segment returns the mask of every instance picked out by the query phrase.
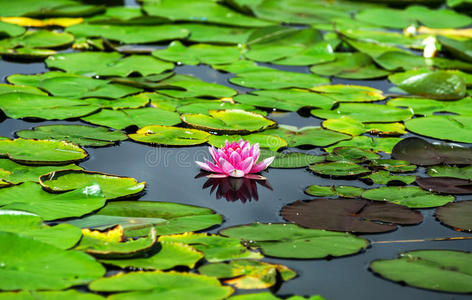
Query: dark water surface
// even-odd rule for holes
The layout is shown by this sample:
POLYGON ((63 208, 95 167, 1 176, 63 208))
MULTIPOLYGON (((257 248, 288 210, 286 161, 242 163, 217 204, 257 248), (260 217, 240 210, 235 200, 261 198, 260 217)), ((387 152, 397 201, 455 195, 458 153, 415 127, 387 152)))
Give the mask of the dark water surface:
MULTIPOLYGON (((270 169, 265 175, 273 190, 258 185, 258 200, 253 199, 244 203, 240 201, 227 201, 223 198, 217 199, 216 192, 210 193, 210 188, 203 188, 208 178, 194 178, 200 172, 194 161, 209 157, 206 146, 178 148, 154 147, 129 141, 125 141, 116 146, 101 148, 86 148, 91 157, 79 164, 86 169, 131 177, 147 182, 146 194, 140 200, 162 201, 175 202, 208 207, 223 215, 225 220, 222 225, 211 230, 215 232, 229 226, 258 222, 285 222, 278 213, 282 207, 297 200, 313 198, 303 193, 306 187, 313 184, 326 185, 353 185, 367 188, 369 186, 357 180, 333 180, 316 176, 305 169, 270 169)), ((434 292, 405 286, 382 279, 368 270, 368 265, 372 260, 393 258, 403 251, 422 249, 439 249, 472 250, 472 240, 463 240, 435 242, 374 243, 382 241, 427 239, 431 238, 469 236, 470 234, 457 232, 440 224, 434 217, 434 209, 423 209, 424 221, 421 225, 401 227, 392 233, 369 235, 363 235, 374 244, 363 253, 347 257, 328 260, 291 260, 266 258, 265 261, 284 264, 293 269, 299 274, 298 278, 282 284, 276 295, 288 295, 293 294, 306 295, 319 294, 328 299, 447 299, 471 299, 469 295, 434 292)), ((229 85, 241 92, 251 90, 232 85, 227 82, 231 75, 216 71, 207 66, 181 66, 176 68, 177 73, 194 75, 206 81, 229 85)), ((0 77, 3 82, 6 76, 17 73, 32 74, 47 71, 43 63, 17 63, 0 61, 0 77)), ((13 137, 15 131, 46 124, 70 124, 82 122, 43 122, 33 123, 20 120, 6 119, 0 124, 0 136, 13 137)), ((310 126, 319 125, 321 121, 313 117, 303 117, 296 113, 279 113, 268 116, 280 123, 298 126, 310 126)), ((392 85, 386 81, 359 81, 333 80, 332 83, 355 84, 371 86, 387 91, 392 85)), ((296 67, 297 72, 308 72, 307 68, 296 67)), ((418 174, 424 174, 424 168, 419 168, 418 174)), ((309 150, 316 153, 322 153, 319 149, 309 150)), ((469 198, 461 196, 460 200, 469 198)))

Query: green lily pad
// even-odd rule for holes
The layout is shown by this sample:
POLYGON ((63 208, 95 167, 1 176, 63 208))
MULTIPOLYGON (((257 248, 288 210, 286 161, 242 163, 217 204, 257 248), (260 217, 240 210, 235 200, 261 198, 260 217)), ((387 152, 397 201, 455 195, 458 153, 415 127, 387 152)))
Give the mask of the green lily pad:
POLYGON ((472 211, 472 201, 459 201, 461 202, 450 203, 444 206, 437 209, 435 213, 436 218, 442 223, 457 230, 459 230, 468 232, 472 232, 472 222, 470 218, 470 215, 472 211))
POLYGON ((263 116, 258 114, 241 110, 222 110, 218 111, 209 111, 209 115, 201 114, 182 114, 181 118, 183 122, 195 128, 209 131, 213 131, 223 133, 249 133, 257 131, 261 131, 276 126, 274 121, 267 119, 263 116))
POLYGON ((272 129, 264 131, 264 133, 278 136, 282 138, 287 141, 289 147, 294 147, 306 145, 319 146, 327 146, 338 142, 344 140, 349 140, 351 136, 324 129, 323 128, 314 126, 299 128, 293 126, 283 125, 279 125, 277 129, 272 129))
POLYGON ((37 88, 28 86, 18 85, 4 84, 0 84, 0 94, 17 93, 26 93, 31 94, 46 95, 48 94, 44 92, 37 88))
POLYGON ((429 176, 436 177, 448 177, 459 178, 463 179, 472 180, 472 166, 461 167, 453 166, 435 166, 428 168, 427 173, 429 176))
POLYGON ((383 277, 396 282, 403 282, 411 286, 427 289, 446 292, 467 293, 472 292, 472 289, 469 283, 472 276, 470 270, 472 263, 472 253, 449 250, 417 250, 399 254, 399 258, 387 260, 379 260, 373 261, 370 265, 370 269, 377 274, 383 277))
MULTIPOLYGON (((62 47, 70 44, 74 41, 74 36, 68 33, 59 32, 44 30, 40 30, 36 31, 26 31, 23 35, 0 40, 0 53, 3 55, 17 55, 25 54, 28 56, 28 52, 37 50, 41 51, 42 49, 62 47)), ((48 52, 54 53, 54 51, 49 50, 48 52)))
POLYGON ((167 234, 174 234, 205 229, 222 223, 222 216, 207 208, 174 203, 149 201, 118 201, 116 202, 110 202, 102 209, 95 214, 76 220, 69 221, 67 222, 78 227, 102 230, 112 227, 116 225, 120 225, 124 228, 125 236, 129 237, 144 236, 148 234, 151 227, 155 227, 156 231, 158 235, 167 234))
POLYGON ((209 83, 198 79, 192 76, 175 75, 175 76, 165 80, 160 83, 163 87, 159 91, 159 93, 164 94, 171 97, 178 98, 202 97, 209 98, 228 98, 233 96, 237 94, 235 90, 226 86, 214 83, 209 83), (165 89, 166 84, 171 88, 175 89, 165 89))
POLYGON ((277 109, 291 111, 296 111, 304 107, 317 107, 325 109, 329 109, 336 103, 331 98, 321 94, 312 92, 311 90, 301 89, 278 89, 274 90, 260 90, 252 91, 251 94, 244 94, 233 97, 237 101, 243 103, 251 104, 249 101, 253 102, 252 105, 270 108, 271 109, 275 108, 277 109), (247 97, 253 94, 254 94, 260 97, 247 97))
POLYGON ((99 295, 95 294, 79 292, 75 290, 57 291, 26 291, 25 290, 18 292, 4 292, 0 293, 0 299, 5 300, 23 299, 26 300, 40 300, 63 299, 86 300, 104 300, 105 298, 99 295))
POLYGON ((186 37, 189 35, 189 31, 178 25, 121 25, 99 24, 89 24, 85 23, 68 27, 66 31, 77 37, 100 37, 129 44, 150 43, 177 39, 186 37))
POLYGON ((339 143, 329 147, 323 149, 328 152, 332 152, 334 148, 341 147, 355 147, 367 150, 378 152, 392 153, 392 150, 395 145, 403 139, 399 138, 378 138, 363 136, 354 136, 351 140, 338 142, 339 143))
POLYGON ((240 260, 236 261, 231 261, 228 263, 214 263, 204 265, 198 269, 199 273, 209 276, 215 277, 220 279, 224 279, 224 283, 232 285, 240 289, 263 289, 271 287, 277 283, 277 276, 280 274, 281 281, 286 281, 291 279, 296 276, 296 272, 285 266, 250 260, 240 260))
POLYGON ((152 55, 166 61, 170 61, 187 65, 208 64, 228 64, 239 60, 241 55, 241 49, 235 46, 222 46, 207 44, 196 44, 186 47, 178 41, 174 41, 169 44, 168 48, 152 52, 152 55))
POLYGON ((72 217, 79 217, 96 210, 104 206, 106 200, 103 196, 98 185, 89 186, 76 190, 60 194, 52 194, 44 191, 39 184, 31 182, 27 182, 22 184, 6 188, 0 189, 0 204, 3 210, 17 210, 24 211, 36 214, 45 220, 53 220, 72 217))
POLYGON ((81 170, 64 170, 60 171, 55 171, 48 174, 45 174, 39 177, 39 183, 47 190, 54 193, 74 190, 86 187, 92 185, 98 185, 103 194, 107 200, 114 199, 120 199, 135 196, 141 193, 145 187, 146 182, 138 182, 136 179, 128 177, 124 177, 96 172, 81 170))
POLYGON ((18 211, 0 210, 0 232, 9 232, 34 239, 61 249, 68 249, 73 247, 81 238, 82 234, 79 228, 68 224, 61 224, 54 226, 50 226, 43 224, 42 220, 39 216, 25 212, 18 211))
POLYGON ((415 165, 410 164, 410 162, 402 160, 384 159, 374 159, 370 161, 370 165, 369 166, 373 169, 380 169, 385 170, 391 172, 399 173, 406 172, 411 172, 416 170, 417 166, 415 165))
POLYGON ((73 169, 78 170, 82 170, 82 168, 74 164, 65 165, 61 166, 31 166, 19 164, 11 160, 2 158, 0 161, 0 173, 2 170, 6 174, 1 174, 0 178, 1 178, 11 183, 16 184, 29 181, 38 182, 41 175, 56 171, 63 170, 69 170, 73 169))
POLYGON ((305 189, 305 193, 313 196, 324 197, 336 196, 348 198, 356 198, 360 197, 364 189, 356 187, 350 186, 335 185, 331 186, 327 186, 311 185, 305 189))
POLYGON ((196 263, 203 258, 203 254, 187 244, 179 243, 167 242, 159 242, 160 248, 157 253, 147 253, 140 257, 124 259, 101 259, 100 261, 105 264, 117 266, 123 268, 138 268, 148 270, 164 270, 173 268, 177 266, 185 266, 193 269, 196 263))
POLYGON ((253 133, 255 134, 243 135, 211 135, 208 140, 208 143, 213 146, 220 148, 224 146, 226 140, 228 140, 230 143, 234 141, 237 142, 242 139, 251 143, 252 144, 258 143, 261 148, 267 148, 273 151, 277 151, 279 149, 287 146, 287 142, 283 139, 275 135, 270 135, 263 133, 253 133))
POLYGON ((270 69, 262 69, 260 70, 249 71, 236 74, 236 77, 231 78, 229 81, 234 84, 250 88, 267 89, 294 88, 311 88, 318 85, 329 84, 329 79, 324 78, 314 74, 308 74, 293 72, 270 69))
POLYGON ((445 116, 436 116, 417 118, 409 120, 404 124, 408 130, 418 134, 435 138, 440 139, 458 142, 472 143, 472 116, 454 116, 449 115, 445 116))
POLYGON ((380 155, 370 150, 363 149, 355 147, 336 147, 330 155, 326 156, 326 161, 345 161, 357 163, 365 162, 367 160, 374 160, 380 158, 380 155))
POLYGON ((93 105, 97 105, 101 108, 107 108, 115 110, 127 109, 131 108, 135 109, 136 108, 142 108, 146 106, 150 102, 150 98, 149 94, 145 93, 141 93, 139 94, 130 96, 122 98, 116 99, 91 98, 89 98, 83 100, 93 105))
POLYGON ((310 71, 316 74, 326 76, 332 76, 347 79, 371 79, 380 78, 388 76, 390 72, 381 69, 377 67, 369 56, 363 53, 336 53, 334 61, 317 64, 311 67, 310 71))
POLYGON ((334 162, 317 163, 310 166, 310 170, 318 174, 326 176, 356 176, 365 174, 370 173, 370 170, 355 163, 347 161, 338 161, 334 162))
POLYGON ((5 156, 17 162, 29 164, 53 164, 57 165, 66 164, 81 160, 88 156, 87 152, 78 146, 73 144, 62 141, 44 140, 34 140, 18 138, 13 140, 5 139, 0 140, 0 155, 5 156))
POLYGON ((299 168, 308 166, 308 165, 321 162, 325 160, 325 157, 320 155, 313 155, 300 152, 294 152, 282 153, 266 150, 261 150, 259 161, 260 160, 270 157, 275 157, 274 161, 271 163, 270 167, 275 168, 299 168))
POLYGON ((418 187, 409 186, 407 187, 383 187, 367 190, 363 192, 362 197, 366 199, 378 201, 386 201, 412 208, 425 208, 442 206, 455 200, 453 196, 442 196, 423 190, 418 187))
POLYGON ((201 144, 206 142, 211 135, 207 132, 195 129, 192 129, 177 127, 164 126, 156 125, 141 127, 135 134, 130 134, 129 137, 133 140, 144 143, 157 144, 171 146, 183 146, 196 145, 201 144))
POLYGON ((82 120, 93 124, 105 126, 120 130, 134 125, 140 127, 152 125, 159 125, 172 126, 180 123, 181 121, 177 113, 157 108, 149 107, 143 107, 145 108, 132 109, 114 110, 104 109, 99 112, 82 118, 82 120))
POLYGON ((323 258, 329 256, 335 257, 354 254, 366 248, 370 244, 367 240, 352 235, 348 233, 344 233, 313 229, 305 229, 293 224, 272 224, 252 223, 254 224, 244 225, 227 228, 221 231, 221 234, 234 238, 242 239, 252 247, 260 248, 263 253, 268 256, 284 258, 310 259, 323 258))
POLYGON ((102 12, 104 11, 104 6, 84 5, 79 2, 68 0, 46 0, 39 3, 34 0, 21 0, 23 1, 14 3, 2 2, 1 10, 3 16, 25 16, 38 17, 42 16, 69 17, 87 16, 102 12))
POLYGON ((9 117, 17 119, 30 117, 33 118, 39 118, 48 120, 59 119, 64 119, 80 117, 97 111, 99 107, 90 104, 84 101, 67 98, 25 93, 10 93, 6 94, 0 94, 0 109, 9 117))
POLYGON ((261 27, 274 24, 272 22, 245 15, 231 9, 217 2, 202 0, 185 0, 178 4, 171 0, 165 0, 157 2, 151 1, 146 1, 144 7, 143 6, 145 12, 152 16, 164 17, 172 20, 173 21, 186 21, 208 23, 246 27, 261 27))
POLYGON ((335 84, 333 85, 324 85, 311 88, 311 90, 333 99, 337 102, 368 102, 379 101, 385 99, 382 91, 374 88, 364 86, 352 85, 335 84))
POLYGON ((54 289, 63 289, 77 285, 85 284, 104 275, 106 270, 91 257, 83 253, 72 251, 67 251, 39 241, 13 233, 7 232, 0 232, 0 238, 3 251, 0 254, 0 261, 4 262, 3 272, 0 273, 0 289, 5 290, 13 290, 26 289, 31 290, 54 289))
MULTIPOLYGON (((257 113, 265 116, 267 113, 266 111, 258 110, 253 106, 244 104, 234 103, 228 102, 224 100, 201 100, 200 98, 192 99, 188 99, 189 104, 183 104, 176 107, 176 111, 180 113, 194 113, 207 114, 213 110, 231 110, 236 109, 248 111, 257 113)), ((179 99, 178 102, 183 102, 187 99, 179 99)))
POLYGON ((165 62, 149 56, 141 55, 133 55, 125 57, 115 52, 78 52, 76 53, 63 53, 54 55, 47 58, 45 62, 49 68, 55 68, 63 70, 69 73, 79 74, 87 76, 119 76, 126 77, 132 74, 137 73, 143 76, 158 74, 168 70, 172 70, 175 66, 171 63, 165 62))
POLYGON ((172 235, 164 235, 159 237, 159 242, 174 242, 188 244, 204 254, 205 259, 210 262, 219 262, 227 260, 242 259, 259 259, 263 256, 259 253, 248 250, 237 238, 226 237, 212 234, 187 232, 182 234, 172 235))
POLYGON ((0 36, 3 37, 12 37, 16 36, 21 35, 27 30, 21 26, 4 22, 0 22, 0 36))
POLYGON ((356 136, 360 135, 364 133, 368 133, 384 135, 399 135, 406 134, 405 127, 402 123, 368 123, 364 124, 360 121, 352 118, 348 116, 344 116, 334 119, 329 119, 325 120, 322 124, 324 128, 335 131, 356 136))
POLYGON ((455 56, 463 60, 467 61, 472 62, 472 43, 471 41, 466 39, 464 40, 460 40, 449 38, 444 36, 440 36, 439 35, 438 40, 443 46, 446 50, 450 52, 455 56))
POLYGON ((391 106, 400 107, 408 107, 408 109, 412 110, 415 115, 426 116, 432 116, 436 113, 448 112, 459 115, 472 116, 472 111, 471 107, 472 103, 472 98, 468 97, 455 101, 445 101, 435 100, 423 98, 395 98, 388 101, 387 105, 391 106))
POLYGON ((113 276, 96 280, 89 285, 89 288, 94 291, 105 292, 119 292, 107 297, 111 300, 128 299, 139 297, 152 298, 166 300, 184 298, 192 294, 192 298, 200 300, 206 299, 215 300, 225 298, 232 294, 233 289, 226 286, 222 286, 216 278, 190 273, 167 272, 156 271, 152 272, 141 272, 119 273, 113 276))
POLYGON ((235 27, 228 27, 208 24, 190 23, 180 25, 189 31, 190 35, 187 39, 194 42, 204 43, 233 44, 244 44, 247 40, 250 35, 254 30, 253 28, 235 27))
POLYGON ((355 103, 341 103, 338 107, 333 110, 323 110, 317 109, 311 110, 311 114, 318 118, 327 119, 332 119, 339 118, 343 116, 347 116, 364 123, 373 122, 394 122, 406 120, 412 117, 412 113, 411 111, 394 107, 390 107, 379 104, 355 103))
POLYGON ((35 127, 31 130, 21 130, 14 133, 18 136, 22 138, 52 140, 61 140, 77 144, 81 146, 92 146, 96 147, 112 145, 119 141, 122 141, 128 139, 126 135, 119 131, 110 131, 109 129, 102 127, 95 127, 80 125, 47 125, 35 127))
POLYGON ((416 176, 414 175, 393 175, 389 172, 384 170, 379 170, 381 171, 374 172, 368 175, 362 177, 362 179, 371 181, 372 183, 377 184, 387 184, 391 182, 401 182, 405 184, 411 184, 416 181, 416 176))

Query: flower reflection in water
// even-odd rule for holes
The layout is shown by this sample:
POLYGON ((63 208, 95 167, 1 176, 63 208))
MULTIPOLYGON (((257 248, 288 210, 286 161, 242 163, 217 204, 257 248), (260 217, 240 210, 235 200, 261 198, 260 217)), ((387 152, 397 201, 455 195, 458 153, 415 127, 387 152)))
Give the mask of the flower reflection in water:
MULTIPOLYGON (((245 178, 244 177, 240 178, 229 177, 223 178, 210 178, 203 184, 202 189, 206 189, 211 187, 210 194, 216 191, 216 198, 219 199, 224 198, 228 201, 233 202, 240 200, 243 204, 251 200, 258 201, 258 184, 270 190, 274 190, 270 184, 267 180, 261 180, 245 178)), ((209 174, 201 172, 203 173, 198 174, 196 178, 208 175, 209 174)))

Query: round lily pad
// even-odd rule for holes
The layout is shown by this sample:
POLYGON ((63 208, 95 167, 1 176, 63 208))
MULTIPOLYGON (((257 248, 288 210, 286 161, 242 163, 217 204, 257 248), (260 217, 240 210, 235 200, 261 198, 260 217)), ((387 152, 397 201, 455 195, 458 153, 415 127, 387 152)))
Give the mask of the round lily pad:
POLYGON ((378 201, 386 201, 412 208, 425 208, 442 206, 455 200, 453 196, 445 196, 439 195, 423 190, 418 187, 409 186, 407 187, 383 187, 367 190, 362 193, 362 198, 378 201))
POLYGON ((356 187, 351 186, 347 186, 337 185, 329 186, 311 185, 305 189, 305 193, 309 195, 322 197, 337 196, 348 198, 356 198, 360 197, 364 189, 356 187))
POLYGON ((338 108, 331 110, 323 110, 317 109, 311 110, 311 114, 318 118, 327 119, 334 119, 346 116, 365 123, 374 122, 384 122, 386 123, 406 120, 412 117, 412 112, 408 110, 377 104, 357 103, 341 103, 338 108))
POLYGON ((0 170, 6 171, 5 175, 0 176, 0 178, 4 179, 9 182, 16 184, 29 181, 38 182, 40 176, 54 171, 76 169, 81 170, 82 168, 74 164, 65 165, 59 166, 35 166, 19 164, 9 159, 3 158, 0 161, 0 170))
POLYGON ((472 232, 472 217, 471 219, 472 211, 472 201, 461 201, 459 202, 450 203, 437 209, 435 213, 436 218, 442 223, 455 229, 465 231, 472 232))
POLYGON ((455 194, 459 195, 464 194, 472 194, 472 181, 465 179, 456 178, 450 177, 442 177, 439 176, 435 177, 418 177, 415 182, 424 190, 432 191, 445 194, 455 194))
POLYGON ((280 125, 275 129, 271 129, 264 131, 264 133, 278 136, 282 138, 287 141, 289 147, 295 147, 308 145, 317 146, 327 146, 336 143, 340 141, 347 140, 351 138, 351 136, 333 131, 324 129, 320 127, 314 126, 310 126, 299 128, 292 126, 284 125, 280 125))
POLYGON ((447 116, 435 116, 419 118, 415 118, 407 121, 405 125, 408 130, 418 134, 438 139, 467 143, 472 143, 472 116, 455 116, 449 115, 447 116))
POLYGON ((355 163, 347 161, 338 161, 336 162, 332 162, 320 163, 314 164, 309 167, 312 171, 318 174, 328 176, 356 176, 366 174, 372 172, 367 168, 363 167, 355 163))
POLYGON ((198 129, 209 131, 213 131, 221 133, 241 133, 245 134, 262 130, 273 127, 277 125, 274 121, 268 119, 261 115, 255 113, 242 110, 222 110, 218 111, 209 111, 209 115, 199 114, 182 114, 181 117, 182 121, 187 124, 198 129))
POLYGON ((371 202, 360 199, 317 199, 308 201, 297 201, 282 208, 281 213, 283 218, 300 226, 308 228, 321 229, 347 232, 366 233, 374 233, 391 231, 396 229, 397 225, 414 225, 422 222, 423 218, 420 212, 414 211, 404 206, 382 202, 371 202))
POLYGON ((130 134, 129 137, 133 140, 140 142, 154 144, 158 144, 170 146, 183 146, 196 145, 204 143, 207 141, 211 134, 201 130, 157 125, 141 127, 135 134, 130 134))

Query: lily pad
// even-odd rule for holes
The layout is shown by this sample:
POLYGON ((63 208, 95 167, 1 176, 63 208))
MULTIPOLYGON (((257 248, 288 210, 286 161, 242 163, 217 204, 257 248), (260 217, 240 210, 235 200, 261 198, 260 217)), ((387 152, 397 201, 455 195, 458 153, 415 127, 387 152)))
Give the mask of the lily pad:
POLYGON ((5 156, 17 162, 28 164, 50 164, 59 165, 66 164, 82 160, 88 156, 87 152, 78 146, 73 144, 62 141, 44 140, 35 140, 18 138, 13 140, 5 139, 0 140, 0 155, 5 156))
POLYGON ((0 36, 5 37, 10 37, 17 36, 22 34, 27 30, 20 26, 15 24, 11 24, 6 22, 0 22, 0 36))
POLYGON ((3 251, 0 254, 0 261, 6 262, 0 275, 0 289, 5 290, 14 290, 25 289, 32 290, 55 289, 63 289, 77 285, 85 284, 104 275, 106 270, 91 257, 83 253, 72 251, 67 251, 39 241, 13 233, 7 232, 0 232, 0 238, 3 251))
POLYGON ((387 105, 391 106, 400 107, 408 107, 415 115, 428 116, 432 116, 438 113, 443 113, 448 112, 454 114, 468 116, 472 116, 471 104, 472 106, 472 98, 467 97, 460 100, 454 101, 445 101, 435 100, 423 98, 396 98, 388 101, 387 105))
POLYGON ((126 274, 120 273, 106 278, 102 278, 94 281, 89 285, 90 290, 101 292, 119 292, 107 297, 111 300, 128 299, 139 297, 154 298, 165 300, 177 299, 187 297, 192 294, 192 298, 200 300, 207 299, 214 300, 226 298, 233 293, 232 287, 222 286, 216 278, 190 273, 167 272, 155 271, 153 272, 131 272, 126 274))
POLYGON ((97 184, 107 200, 114 199, 120 199, 135 196, 141 193, 145 187, 146 182, 139 182, 133 178, 106 174, 97 172, 81 170, 64 170, 60 171, 55 171, 48 174, 45 174, 39 177, 39 183, 47 190, 54 193, 74 190, 97 184))
POLYGON ((267 119, 263 116, 258 114, 241 110, 222 110, 218 111, 209 111, 209 115, 199 114, 182 114, 181 118, 183 122, 195 128, 209 131, 213 131, 223 133, 249 133, 257 131, 261 131, 276 126, 274 121, 267 119))
POLYGON ((143 201, 119 201, 117 202, 110 202, 102 209, 95 214, 79 219, 67 222, 78 227, 102 230, 112 227, 116 225, 120 225, 124 228, 125 236, 130 237, 144 236, 148 234, 151 227, 155 227, 156 231, 158 235, 167 234, 174 234, 205 229, 222 223, 222 216, 207 208, 167 202, 143 201))
POLYGON ((326 157, 326 161, 345 161, 359 163, 364 162, 367 160, 374 160, 379 158, 381 156, 372 151, 364 149, 353 147, 336 147, 331 154, 326 157))
POLYGON ((43 95, 24 93, 14 93, 0 94, 0 109, 9 117, 17 119, 30 117, 33 118, 39 118, 48 120, 76 118, 98 111, 99 107, 90 104, 84 101, 61 97, 54 97, 43 95))
POLYGON ((79 217, 96 210, 104 206, 106 200, 100 190, 99 185, 93 185, 72 191, 60 194, 52 194, 44 191, 39 184, 28 182, 22 184, 6 188, 0 189, 0 204, 3 210, 19 210, 37 214, 46 221, 72 217, 79 217))
POLYGON ((101 262, 110 265, 117 266, 123 268, 137 268, 149 270, 164 270, 173 268, 177 266, 185 266, 191 268, 193 268, 197 262, 203 258, 203 254, 187 244, 168 242, 160 242, 159 245, 160 245, 159 249, 156 253, 152 250, 141 257, 122 259, 101 259, 101 262))
POLYGON ((402 253, 399 258, 388 260, 379 260, 373 261, 370 265, 371 270, 383 277, 396 282, 404 282, 410 286, 445 292, 470 293, 472 289, 469 283, 472 276, 470 269, 472 262, 472 253, 449 250, 418 250, 402 253))
POLYGON ((95 127, 80 125, 47 125, 35 127, 31 130, 21 130, 14 133, 18 136, 22 138, 65 141, 80 145, 81 146, 92 146, 96 147, 112 145, 119 141, 122 141, 128 139, 126 135, 119 131, 110 131, 109 129, 102 127, 95 127))
MULTIPOLYGON (((240 102, 242 97, 246 95, 248 96, 252 94, 258 95, 259 99, 253 105, 270 108, 276 108, 281 110, 296 111, 304 107, 317 107, 325 109, 330 109, 336 102, 329 97, 328 97, 319 93, 312 92, 312 90, 302 89, 277 89, 273 90, 260 90, 252 91, 251 94, 239 95, 234 98, 236 101, 240 102)), ((256 98, 252 97, 249 101, 256 101, 256 98)))
POLYGON ((79 228, 68 224, 61 224, 54 226, 45 225, 40 217, 30 213, 18 211, 0 210, 0 232, 11 232, 40 241, 44 243, 52 245, 58 248, 65 249, 71 248, 80 240, 82 235, 79 228))
POLYGON ((309 167, 310 170, 318 174, 326 176, 337 176, 348 177, 362 175, 367 174, 371 172, 368 168, 363 167, 355 163, 347 161, 338 161, 336 162, 330 162, 320 163, 314 164, 309 167))
POLYGON ((471 41, 466 39, 464 40, 459 40, 450 38, 443 36, 439 36, 438 41, 444 46, 446 50, 453 54, 455 56, 463 60, 467 61, 472 62, 472 50, 472 43, 471 41))
POLYGON ((115 110, 127 109, 131 108, 136 109, 145 107, 149 103, 150 99, 149 94, 145 93, 141 93, 139 94, 130 96, 122 98, 116 99, 91 98, 83 100, 93 105, 97 105, 101 108, 107 108, 115 110))
POLYGON ((455 194, 459 195, 466 194, 472 194, 472 181, 466 179, 462 179, 458 178, 437 176, 438 177, 417 177, 416 182, 422 189, 439 193, 448 194, 455 194))
POLYGON ((34 87, 19 85, 4 84, 0 84, 0 94, 17 93, 26 93, 31 94, 46 95, 48 94, 34 87))
POLYGON ((407 161, 402 160, 384 159, 374 159, 370 161, 369 167, 375 170, 380 170, 378 169, 385 170, 391 172, 400 173, 407 172, 411 172, 416 170, 417 166, 411 164, 407 161))
POLYGON ((374 172, 370 174, 363 177, 362 178, 362 179, 367 180, 375 184, 388 184, 394 182, 394 183, 399 182, 405 184, 411 184, 417 180, 416 176, 412 175, 394 175, 389 172, 384 170, 379 170, 381 171, 374 172))
POLYGON ((187 39, 194 42, 207 43, 235 44, 244 44, 247 40, 250 35, 254 30, 253 28, 235 27, 230 27, 215 25, 200 23, 186 23, 181 26, 190 31, 190 35, 187 39))
POLYGON ((345 141, 341 141, 334 145, 323 149, 328 152, 332 152, 334 148, 341 147, 355 147, 367 150, 378 152, 392 153, 392 148, 402 140, 401 138, 392 138, 388 137, 384 138, 379 138, 364 136, 354 136, 351 140, 345 141))
POLYGON ((347 116, 363 123, 376 122, 394 122, 406 120, 412 117, 412 112, 408 110, 398 108, 390 107, 384 105, 378 104, 354 103, 341 103, 338 107, 333 110, 323 110, 317 109, 311 110, 311 114, 318 118, 327 119, 335 119, 343 116, 347 116))
POLYGON ((427 173, 429 176, 436 177, 446 177, 459 178, 463 179, 472 180, 472 166, 461 167, 453 166, 435 166, 428 168, 427 173))
POLYGON ((287 142, 283 139, 275 135, 270 135, 262 133, 253 133, 255 134, 243 135, 211 135, 208 140, 208 143, 213 146, 220 148, 224 146, 226 140, 228 140, 230 143, 234 141, 237 142, 242 139, 251 143, 252 144, 258 143, 261 148, 267 148, 273 151, 277 151, 279 149, 287 146, 287 142))
POLYGON ((409 120, 404 124, 408 130, 418 134, 439 139, 467 143, 472 143, 472 116, 454 116, 449 115, 445 116, 436 116, 417 118, 409 120))
POLYGON ((379 101, 385 99, 382 91, 371 87, 354 85, 332 84, 334 85, 324 85, 311 88, 311 90, 333 99, 337 102, 368 102, 379 101))
POLYGON ((346 198, 356 198, 360 197, 364 189, 356 187, 350 186, 335 185, 329 186, 311 185, 305 189, 305 193, 309 194, 309 195, 321 197, 338 196, 346 198))
POLYGON ((349 140, 351 136, 340 133, 324 129, 320 127, 313 126, 298 128, 293 126, 283 125, 279 125, 277 129, 272 129, 264 131, 264 133, 278 136, 282 138, 287 141, 289 147, 294 147, 308 145, 324 147, 338 142, 344 140, 349 140))
POLYGON ((347 232, 366 233, 375 233, 392 231, 396 229, 398 225, 414 225, 422 222, 423 218, 420 212, 414 211, 404 206, 389 203, 379 202, 371 202, 359 199, 318 199, 307 201, 297 201, 282 208, 281 213, 283 218, 300 226, 308 228, 321 229, 347 232))
POLYGON ((472 231, 472 221, 470 217, 472 210, 472 201, 461 201, 459 202, 451 203, 437 209, 435 213, 436 218, 442 223, 455 229, 456 230, 460 230, 470 232, 472 231))
POLYGON ((232 285, 240 289, 263 289, 271 287, 277 283, 277 277, 280 273, 281 281, 286 281, 291 279, 296 276, 296 272, 285 266, 250 260, 240 260, 236 261, 231 261, 228 263, 218 263, 206 264, 198 269, 199 273, 221 279, 223 279, 226 284, 232 285))
POLYGON ((320 155, 313 155, 300 152, 296 152, 280 153, 272 151, 265 150, 261 150, 259 161, 260 160, 270 157, 275 157, 274 161, 270 165, 271 168, 299 168, 308 166, 308 165, 321 162, 325 160, 325 157, 320 155))
POLYGON ((252 247, 260 248, 263 253, 268 256, 284 258, 310 259, 341 256, 355 254, 364 249, 369 245, 368 241, 362 238, 354 236, 348 233, 342 233, 330 231, 313 229, 306 229, 293 224, 272 224, 252 223, 254 224, 244 225, 227 228, 221 231, 221 234, 234 238, 242 239, 252 247))
POLYGON ((176 98, 204 97, 207 98, 228 98, 233 96, 237 94, 235 90, 229 87, 219 84, 206 82, 192 76, 174 75, 174 76, 159 83, 161 85, 159 93, 167 95, 176 98))
POLYGON ((383 187, 367 190, 363 192, 362 197, 366 199, 378 201, 387 201, 392 203, 406 206, 412 208, 425 208, 442 206, 455 200, 453 196, 445 196, 439 195, 423 190, 418 187, 410 186, 407 187, 383 187))
POLYGON ((12 300, 20 298, 26 300, 39 300, 62 299, 87 300, 104 300, 105 298, 99 295, 95 294, 79 292, 75 290, 57 291, 28 291, 24 290, 19 292, 4 292, 0 293, 0 299, 5 300, 12 300))
POLYGON ((187 233, 172 235, 164 235, 159 237, 159 242, 174 242, 188 244, 204 254, 205 259, 210 262, 219 262, 227 260, 242 259, 258 259, 263 257, 260 253, 251 251, 241 244, 240 240, 236 238, 226 237, 212 234, 187 232, 187 233))
POLYGON ((11 160, 2 158, 0 161, 0 171, 6 172, 0 176, 1 178, 11 183, 16 184, 29 181, 38 182, 41 175, 56 171, 63 170, 69 170, 73 169, 78 170, 82 170, 82 168, 74 164, 65 165, 61 166, 31 166, 19 164, 11 160))
POLYGON ((397 122, 395 123, 367 123, 365 124, 360 121, 350 117, 351 116, 342 116, 342 117, 333 119, 329 119, 325 120, 322 124, 324 128, 335 131, 355 136, 360 135, 364 133, 370 133, 384 135, 399 135, 407 133, 403 124, 397 122))
POLYGON ((183 146, 196 145, 206 143, 211 134, 201 130, 184 128, 178 127, 162 126, 158 125, 153 125, 140 128, 135 134, 130 134, 129 137, 133 140, 144 143, 157 144, 171 146, 183 146))

